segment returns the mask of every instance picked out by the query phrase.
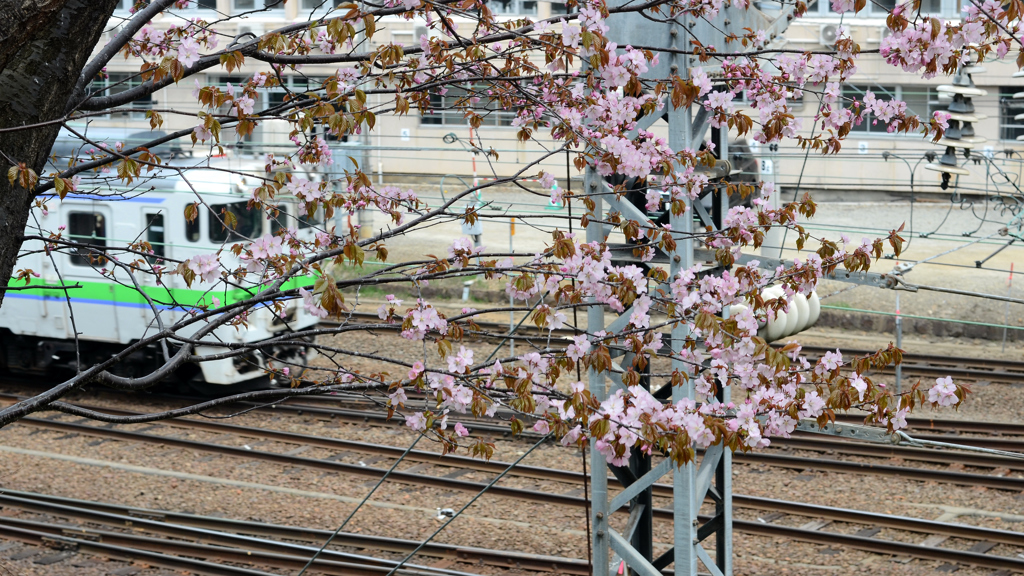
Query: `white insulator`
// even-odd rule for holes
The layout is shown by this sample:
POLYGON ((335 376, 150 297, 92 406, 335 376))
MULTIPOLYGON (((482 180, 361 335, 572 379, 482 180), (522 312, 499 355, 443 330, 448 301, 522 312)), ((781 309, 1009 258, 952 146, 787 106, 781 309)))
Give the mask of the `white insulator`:
POLYGON ((970 143, 973 147, 983 143, 987 141, 987 138, 979 136, 962 136, 957 142, 963 142, 970 143))
POLYGON ((807 302, 809 310, 809 314, 807 323, 804 329, 808 328, 816 324, 820 316, 820 300, 816 292, 812 292, 810 297, 807 298, 807 302))
POLYGON ((938 163, 930 163, 923 166, 925 169, 937 172, 942 172, 961 175, 969 175, 970 173, 968 170, 957 166, 949 166, 938 163))
POLYGON ((973 114, 966 114, 956 113, 945 111, 951 117, 948 119, 961 122, 976 123, 981 119, 977 115, 973 114))
POLYGON ((749 308, 744 304, 736 304, 729 306, 728 311, 729 318, 733 318, 749 308))
POLYGON ((1024 77, 1024 71, 1016 71, 1018 72, 1014 72, 1012 75, 1013 78, 1019 78, 1024 77))
POLYGON ((792 302, 790 302, 789 308, 786 314, 786 324, 781 337, 787 337, 798 332, 799 332, 799 325, 802 319, 798 311, 792 302))
POLYGON ((797 293, 793 301, 790 306, 790 314, 797 316, 798 321, 794 330, 790 335, 798 333, 809 327, 808 323, 810 311, 807 299, 803 294, 797 293))
POLYGON ((1012 98, 1016 99, 1020 99, 1024 98, 1024 92, 1018 92, 1013 94, 1012 98))
POLYGON ((970 140, 960 139, 953 139, 942 137, 934 144, 944 147, 967 148, 973 148, 976 144, 970 140))
POLYGON ((785 334, 786 325, 788 321, 788 314, 779 310, 775 319, 768 322, 766 329, 766 334, 765 339, 770 342, 777 340, 785 334))
POLYGON ((1018 114, 1014 116, 1014 120, 1020 120, 1024 119, 1024 113, 1020 114, 1018 114))
POLYGON ((984 96, 988 95, 988 90, 983 90, 980 88, 973 88, 969 86, 957 86, 954 84, 942 84, 944 85, 934 87, 937 92, 945 92, 948 94, 960 94, 963 96, 984 96))
POLYGON ((936 87, 936 91, 940 92, 963 95, 967 97, 986 96, 988 91, 982 89, 970 87, 953 85, 941 85, 936 87))

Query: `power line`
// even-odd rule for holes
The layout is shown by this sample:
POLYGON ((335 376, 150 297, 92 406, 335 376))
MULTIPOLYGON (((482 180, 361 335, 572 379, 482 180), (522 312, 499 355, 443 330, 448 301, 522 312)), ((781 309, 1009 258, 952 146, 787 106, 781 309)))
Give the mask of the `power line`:
POLYGON ((435 537, 474 503, 495 484, 518 465, 523 460, 537 448, 547 441, 550 437, 552 433, 548 433, 511 464, 502 472, 494 478, 468 502, 463 506, 411 552, 402 559, 386 576, 391 576, 409 560, 414 556, 435 537))
MULTIPOLYGON (((300 571, 296 576, 303 576, 307 570, 322 553, 330 543, 343 529, 348 523, 397 467, 412 450, 423 437, 423 434, 418 434, 412 443, 406 450, 394 463, 366 495, 363 499, 334 532, 323 544, 300 571)), ((401 566, 401 563, 392 570, 391 574, 401 566)), ((408 559, 408 556, 403 562, 408 559)))

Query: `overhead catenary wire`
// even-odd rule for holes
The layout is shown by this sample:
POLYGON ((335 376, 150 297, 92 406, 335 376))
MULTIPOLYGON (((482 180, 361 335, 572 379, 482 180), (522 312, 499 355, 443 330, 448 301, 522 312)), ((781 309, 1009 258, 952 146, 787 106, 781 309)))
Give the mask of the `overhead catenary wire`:
POLYGON ((510 472, 537 448, 546 442, 552 433, 548 433, 526 451, 503 471, 492 479, 488 484, 475 495, 452 516, 446 520, 443 524, 393 567, 386 576, 392 576, 407 562, 412 558, 425 546, 431 541, 466 510, 471 506, 493 486, 506 475, 510 472))
MULTIPOLYGON (((900 313, 900 316, 905 319, 912 319, 933 321, 951 323, 989 327, 1024 331, 1024 326, 1014 326, 975 321, 936 317, 900 313)), ((895 313, 891 312, 863 309, 851 307, 837 306, 821 304, 821 308, 833 310, 896 317, 895 313)))
MULTIPOLYGON (((299 572, 296 576, 303 576, 309 568, 324 551, 333 539, 338 536, 345 527, 366 503, 376 491, 387 479, 397 467, 413 450, 423 435, 419 433, 403 454, 399 457, 352 511, 341 524, 316 552, 299 572)), ((401 563, 391 571, 392 575, 401 565, 401 563)))

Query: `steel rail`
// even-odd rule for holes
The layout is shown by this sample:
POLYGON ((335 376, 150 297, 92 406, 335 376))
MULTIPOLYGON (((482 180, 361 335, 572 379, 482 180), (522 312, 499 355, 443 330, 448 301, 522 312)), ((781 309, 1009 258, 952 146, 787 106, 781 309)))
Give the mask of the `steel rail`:
MULTIPOLYGON (((962 433, 976 433, 987 434, 1024 435, 1024 424, 1004 422, 991 422, 971 420, 962 420, 919 417, 907 418, 908 429, 938 431, 962 433)), ((864 424, 864 417, 852 414, 836 414, 837 422, 860 424, 864 424)))
MULTIPOLYGON (((208 529, 176 525, 147 518, 134 517, 90 510, 56 503, 42 503, 36 500, 15 496, 8 493, 0 495, 0 504, 46 514, 75 518, 98 524, 128 527, 135 531, 141 529, 173 537, 217 543, 241 549, 251 549, 289 554, 300 557, 303 563, 317 549, 283 542, 271 541, 208 529)), ((346 569, 359 569, 364 563, 382 567, 393 567, 398 561, 335 551, 323 551, 324 560, 333 560, 346 569)), ((419 573, 427 572, 434 575, 461 576, 463 572, 445 570, 408 563, 406 567, 411 571, 419 573)), ((78 538, 81 533, 78 528, 70 529, 65 528, 63 533, 78 538)), ((234 561, 228 557, 223 560, 234 561)))
MULTIPOLYGON (((962 464, 966 466, 1024 471, 1024 461, 1001 456, 962 452, 951 452, 894 445, 878 445, 842 439, 833 439, 811 434, 796 433, 792 438, 772 438, 773 445, 818 452, 835 451, 850 455, 893 458, 942 464, 962 464)), ((186 418, 177 418, 161 421, 166 425, 183 428, 189 428, 326 448, 384 455, 401 455, 405 450, 395 447, 258 428, 247 427, 186 418)), ((460 465, 471 465, 481 460, 455 455, 447 455, 442 458, 436 453, 424 451, 412 451, 405 459, 446 465, 450 462, 460 465)), ((940 436, 914 435, 919 438, 958 442, 965 439, 969 445, 990 444, 1004 450, 1024 448, 1024 442, 940 436)), ((551 470, 519 465, 517 475, 542 479, 557 479, 571 482, 579 479, 567 474, 560 478, 552 478, 551 470)), ((101 411, 114 415, 133 416, 139 412, 85 405, 79 405, 85 408, 101 411)), ((484 462, 479 470, 500 473, 506 465, 484 462)), ((379 421, 388 422, 384 414, 369 412, 363 418, 379 416, 379 421)), ((505 432, 509 431, 502 427, 492 427, 505 432)), ((301 411, 305 408, 288 404, 301 411)), ((8 397, 0 394, 0 400, 8 397)))
POLYGON ((56 536, 48 533, 0 524, 0 537, 42 547, 71 548, 84 553, 126 561, 141 561, 157 566, 178 570, 183 570, 208 576, 279 576, 271 573, 226 565, 222 565, 187 557, 174 556, 146 550, 130 548, 79 538, 64 536, 56 536))
MULTIPOLYGON (((314 395, 286 400, 263 409, 290 411, 300 415, 306 413, 339 416, 348 421, 356 422, 361 419, 365 422, 371 421, 393 424, 394 420, 389 421, 383 413, 366 410, 359 410, 330 406, 349 402, 347 398, 314 395)), ((907 418, 909 430, 948 430, 962 433, 1024 435, 1024 425, 1013 423, 997 423, 919 418, 907 418)), ((965 444, 971 446, 992 448, 1002 450, 1024 452, 1024 439, 1010 438, 997 438, 955 435, 937 435, 917 433, 913 436, 923 439, 965 444)), ((469 418, 462 420, 467 427, 476 426, 479 432, 487 432, 494 435, 510 436, 508 428, 469 418)), ((836 421, 863 425, 864 417, 848 414, 836 414, 836 421)), ((350 403, 372 405, 372 400, 358 398, 350 403)), ((772 438, 773 444, 784 439, 772 438)), ((531 433, 527 429, 524 434, 531 433)))
MULTIPOLYGON (((1024 435, 1024 424, 1009 422, 995 422, 917 417, 907 417, 908 429, 966 433, 1009 435, 1024 435)), ((386 396, 382 395, 375 397, 380 403, 376 403, 372 394, 370 396, 359 394, 340 393, 329 395, 309 395, 281 400, 276 406, 300 404, 309 407, 330 407, 356 404, 354 405, 383 406, 386 402, 386 396)), ((853 414, 836 414, 835 419, 839 422, 858 424, 863 424, 865 416, 853 414)), ((410 399, 424 397, 409 392, 410 399)), ((190 397, 171 397, 175 399, 196 400, 190 397)), ((499 408, 498 415, 503 412, 499 408)), ((0 393, 0 398, 6 397, 0 393)))
MULTIPOLYGON (((291 401, 279 403, 259 409, 265 411, 282 411, 294 413, 298 415, 315 414, 353 423, 372 423, 385 426, 395 426, 394 419, 389 420, 385 414, 375 411, 325 407, 291 401)), ((1009 438, 990 438, 980 437, 919 434, 914 436, 923 439, 957 443, 973 446, 1024 452, 1024 440, 1009 438)), ((471 418, 463 420, 464 425, 472 432, 495 436, 507 437, 512 434, 506 426, 476 421, 471 418)), ((863 418, 853 416, 843 420, 853 422, 863 422, 863 418)), ((528 437, 536 436, 531 430, 527 429, 521 435, 528 437)), ((979 428, 978 422, 969 427, 972 432, 979 428)), ((923 425, 927 422, 936 422, 931 420, 921 419, 920 424, 923 425)), ((773 443, 781 442, 783 438, 772 438, 773 443)), ((997 428, 984 431, 990 433, 1001 430, 997 428)), ((1017 426, 1008 423, 1008 427, 1017 426)), ((1000 423, 994 426, 1004 426, 1000 423)))
MULTIPOLYGON (((66 518, 72 518, 109 526, 119 526, 177 537, 210 539, 242 534, 321 543, 333 531, 227 519, 139 508, 3 489, 0 493, 0 505, 13 508, 66 518), (203 533, 195 533, 190 527, 203 529, 203 533)), ((500 567, 585 575, 589 573, 589 566, 585 561, 559 557, 436 543, 430 543, 419 552, 425 556, 465 561, 500 567)), ((407 553, 419 545, 417 541, 342 532, 333 539, 334 544, 355 548, 402 553, 407 553)), ((234 543, 232 539, 224 538, 223 542, 234 543)))
MULTIPOLYGON (((834 451, 849 455, 892 458, 941 464, 961 464, 974 467, 1024 471, 1024 461, 1002 456, 963 452, 951 452, 894 445, 878 445, 842 439, 831 439, 818 435, 798 433, 791 438, 772 438, 773 445, 795 449, 822 452, 834 451)), ((162 421, 167 425, 183 428, 189 428, 326 448, 384 455, 401 455, 405 450, 394 447, 266 429, 246 427, 193 419, 178 418, 162 421)), ((416 461, 436 463, 442 465, 451 462, 461 465, 471 465, 480 459, 451 455, 441 458, 435 452, 413 451, 405 458, 416 461)), ((915 435, 920 438, 947 441, 966 440, 970 445, 994 444, 1001 449, 1024 449, 1024 442, 1006 441, 1000 443, 999 439, 950 438, 945 436, 915 435)), ((543 479, 553 479, 550 471, 529 466, 520 466, 521 473, 517 475, 543 479)), ((80 407, 107 412, 113 415, 137 416, 138 412, 84 405, 80 407)), ((394 420, 388 421, 384 414, 370 411, 359 415, 390 425, 394 424, 394 420)), ((505 469, 502 465, 486 463, 479 470, 499 473, 505 469)), ((489 424, 480 424, 488 429, 509 432, 506 428, 489 424)), ((568 474, 558 480, 571 481, 579 480, 568 474)), ((306 407, 287 404, 301 413, 306 407)), ((353 411, 338 409, 352 417, 353 411)), ((8 397, 0 393, 0 400, 8 397)))
POLYGON ((992 555, 962 550, 948 549, 832 532, 807 530, 774 524, 737 520, 733 520, 734 531, 776 538, 780 537, 819 544, 831 544, 870 552, 915 557, 930 560, 940 560, 955 563, 1015 572, 1024 572, 1024 559, 992 555))
MULTIPOLYGON (((1024 533, 878 513, 744 495, 735 495, 736 506, 747 509, 779 512, 802 517, 825 519, 855 524, 878 526, 925 534, 940 534, 967 539, 1000 543, 1024 548, 1024 533)), ((53 503, 69 508, 103 511, 126 518, 124 522, 136 522, 139 518, 200 527, 213 530, 297 540, 322 541, 331 531, 271 524, 267 524, 97 502, 5 489, 0 489, 0 504, 47 513, 55 513, 46 508, 24 508, 18 504, 53 503)), ((536 569, 551 568, 554 562, 563 562, 564 558, 431 543, 422 553, 442 557, 461 556, 497 560, 496 565, 534 562, 536 569)), ((370 547, 388 551, 407 552, 420 543, 414 541, 342 532, 337 543, 358 548, 370 547)), ((668 485, 655 485, 671 489, 668 485)))
MULTIPOLYGON (((386 471, 378 468, 242 448, 202 442, 45 419, 23 418, 19 424, 72 432, 101 437, 158 444, 276 463, 339 472, 346 472, 377 478, 382 477, 386 471)), ((1015 491, 1024 490, 1024 479, 974 474, 944 470, 933 470, 867 463, 805 458, 772 454, 739 452, 734 455, 737 460, 799 470, 815 470, 900 477, 912 480, 931 481, 1015 491)), ((477 493, 485 484, 463 480, 439 478, 416 473, 393 471, 390 476, 394 481, 423 486, 439 486, 477 493)), ((492 495, 516 498, 521 500, 559 504, 578 505, 583 499, 573 496, 559 495, 541 491, 498 486, 489 489, 492 495)))
MULTIPOLYGON (((376 478, 384 476, 386 470, 370 466, 362 466, 335 461, 306 458, 299 456, 262 451, 142 433, 43 419, 23 418, 15 424, 32 426, 99 437, 164 445, 198 451, 238 457, 244 459, 262 461, 376 478)), ((390 479, 400 483, 432 487, 440 486, 451 489, 477 493, 487 484, 456 479, 437 478, 421 474, 396 470, 390 473, 390 479)), ((510 497, 518 500, 572 505, 582 503, 582 498, 551 494, 544 492, 501 486, 493 486, 488 491, 491 495, 510 497)))
MULTIPOLYGON (((960 357, 954 357, 915 353, 904 353, 902 366, 905 373, 909 371, 920 375, 939 376, 958 376, 977 380, 990 378, 1008 382, 1024 382, 1024 362, 960 357)), ((548 339, 549 335, 553 338, 570 338, 576 334, 572 329, 543 330, 534 327, 520 326, 515 332, 518 338, 548 339)), ((474 321, 485 332, 465 331, 466 335, 483 339, 503 338, 508 335, 508 325, 500 322, 486 321, 474 321)), ((379 323, 379 319, 375 314, 364 312, 351 313, 352 318, 360 319, 373 323, 379 323)), ((833 350, 823 346, 806 345, 802 347, 803 351, 819 355, 833 350)), ((875 353, 877 350, 848 349, 843 351, 844 356, 862 356, 875 353)), ((328 327, 342 325, 338 322, 320 321, 321 325, 328 327)))
MULTIPOLYGON (((733 457, 740 462, 760 463, 778 467, 803 470, 808 469, 815 470, 901 477, 914 480, 931 481, 1015 491, 1024 490, 1024 479, 941 470, 934 470, 816 458, 812 459, 759 452, 751 453, 737 452, 733 457)), ((297 466, 302 466, 333 471, 345 471, 378 478, 385 473, 382 469, 326 460, 321 460, 195 441, 60 421, 31 418, 20 419, 19 424, 81 433, 94 436, 160 444, 297 466)), ((491 493, 536 501, 550 501, 554 496, 550 494, 500 486, 491 488, 491 493)), ((392 475, 395 480, 414 484, 429 485, 430 477, 395 470, 392 475)), ((449 484, 454 487, 466 482, 462 489, 474 490, 480 487, 477 483, 454 479, 449 484)), ((900 448, 920 458, 926 455, 927 449, 900 448)), ((843 443, 832 441, 833 449, 841 449, 843 443)), ((248 429, 250 434, 259 435, 255 429, 248 429)), ((968 454, 963 454, 961 460, 967 461, 968 454)), ((985 459, 999 458, 985 455, 985 459)))
MULTIPOLYGON (((327 531, 276 525, 270 525, 77 500, 53 496, 5 490, 0 496, 0 504, 63 517, 72 517, 95 522, 96 518, 89 513, 91 509, 109 512, 129 526, 146 528, 149 519, 172 520, 177 523, 198 525, 210 529, 299 540, 319 540, 327 531), (51 508, 45 506, 49 502, 69 505, 51 508)), ((904 517, 746 496, 736 496, 736 505, 746 508, 769 510, 836 521, 884 527, 925 534, 937 534, 1024 547, 1024 533, 904 517)), ((871 552, 884 552, 927 559, 938 559, 999 569, 1024 570, 1024 560, 849 535, 746 521, 734 521, 734 528, 741 532, 772 537, 782 537, 817 543, 835 544, 871 552)), ((538 557, 534 563, 517 567, 570 573, 587 573, 587 563, 552 557, 538 557)), ((359 535, 344 535, 339 544, 360 547, 377 544, 378 539, 359 535)), ((387 539, 382 549, 401 551, 416 542, 387 539)), ((453 552, 463 558, 473 557, 474 549, 463 549, 448 545, 447 555, 453 552)), ((660 517, 670 519, 662 509, 660 517)), ((520 562, 523 555, 516 555, 516 562, 520 562)))
MULTIPOLYGON (((212 563, 211 559, 226 562, 292 570, 300 569, 309 559, 299 555, 276 553, 257 548, 237 548, 153 537, 81 527, 65 527, 46 522, 6 517, 0 519, 0 532, 15 530, 29 531, 47 535, 49 540, 59 542, 64 539, 83 540, 102 543, 124 549, 149 551, 178 557, 189 556, 202 558, 208 563, 220 566, 228 565, 212 563)), ((384 565, 361 564, 318 559, 314 565, 318 573, 340 576, 378 576, 388 574, 393 567, 384 565)), ((471 576, 466 571, 410 569, 400 570, 398 574, 413 576, 437 576, 442 573, 451 576, 471 576)))

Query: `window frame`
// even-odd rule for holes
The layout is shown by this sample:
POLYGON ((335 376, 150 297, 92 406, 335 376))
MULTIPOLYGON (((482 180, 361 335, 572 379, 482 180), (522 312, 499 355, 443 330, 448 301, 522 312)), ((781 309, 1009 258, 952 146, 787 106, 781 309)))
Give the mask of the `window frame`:
MULTIPOLYGON (((424 114, 420 116, 420 125, 424 127, 468 126, 468 121, 464 116, 464 111, 457 109, 445 109, 446 100, 451 98, 453 107, 460 98, 470 92, 465 88, 454 86, 448 86, 448 93, 442 95, 434 91, 429 92, 430 106, 430 114, 424 114), (461 95, 450 95, 453 90, 466 91, 461 95), (455 122, 446 121, 450 114, 455 118, 455 122), (435 104, 435 98, 442 98, 440 104, 435 104)), ((512 124, 519 112, 499 109, 479 108, 474 106, 474 110, 489 112, 489 114, 480 114, 484 120, 480 127, 516 129, 512 124), (491 117, 496 119, 492 122, 488 122, 491 117)), ((478 90, 487 89, 485 85, 471 87, 478 90)))
MULTIPOLYGON (((67 226, 69 239, 75 242, 80 242, 84 239, 91 240, 87 243, 94 245, 101 246, 105 249, 107 246, 107 232, 106 215, 101 212, 83 209, 79 210, 72 210, 68 212, 68 217, 67 226), (93 232, 88 236, 73 233, 73 217, 85 215, 94 217, 93 232), (97 220, 102 236, 96 236, 97 220)), ((89 260, 95 256, 93 253, 79 248, 70 253, 69 257, 71 265, 81 267, 93 267, 93 263, 89 260)))
POLYGON ((213 0, 214 8, 202 7, 199 6, 199 0, 190 0, 190 3, 188 7, 184 9, 172 9, 177 13, 181 14, 204 13, 217 13, 217 1, 213 0))
POLYGON ((219 243, 234 242, 258 238, 263 235, 263 216, 260 210, 249 210, 245 199, 214 204, 210 204, 209 209, 211 213, 207 218, 207 237, 210 242, 219 243), (236 216, 238 226, 234 229, 224 228, 219 218, 221 208, 225 208, 236 216), (244 217, 254 218, 251 223, 255 224, 252 230, 246 234, 243 234, 242 226, 245 221, 244 217), (238 212, 232 209, 234 207, 238 212))
POLYGON ((144 214, 144 220, 146 235, 146 241, 150 244, 153 254, 147 256, 147 260, 152 264, 159 263, 167 258, 167 220, 163 211, 146 211, 144 214), (159 233, 159 241, 154 240, 154 232, 159 233), (159 231, 155 221, 159 218, 159 231))
MULTIPOLYGON (((959 18, 961 13, 960 6, 961 0, 937 0, 941 6, 937 12, 920 11, 923 16, 937 16, 949 18, 959 18)), ((855 15, 846 12, 846 18, 865 19, 885 19, 889 12, 875 6, 872 2, 868 2, 867 7, 855 15)), ((832 11, 830 0, 817 0, 817 5, 808 10, 808 15, 814 14, 818 16, 836 18, 841 17, 839 13, 832 11)), ((895 0, 894 5, 902 4, 904 0, 895 0)))
POLYGON ((285 5, 285 0, 278 0, 278 3, 272 7, 267 8, 265 3, 274 0, 231 0, 231 14, 234 15, 247 12, 256 12, 275 16, 284 11, 285 5), (239 8, 237 4, 241 1, 252 1, 254 6, 253 8, 239 8), (262 3, 264 7, 255 7, 262 3))
POLYGON ((1013 116, 1024 113, 1024 99, 1016 99, 1012 98, 1013 94, 1024 91, 1024 88, 1011 86, 999 86, 998 91, 999 121, 999 140, 1005 142, 1016 142, 1017 136, 1024 136, 1024 121, 1014 121, 1013 116), (1015 110, 1009 104, 1015 104, 1020 107, 1015 110))
POLYGON ((512 8, 508 10, 502 9, 496 9, 496 6, 504 4, 501 0, 490 0, 489 7, 495 16, 535 16, 539 14, 539 0, 507 0, 507 4, 512 8), (533 4, 532 12, 523 8, 525 4, 533 4))
MULTIPOLYGON (((107 96, 129 90, 142 84, 141 76, 136 72, 111 71, 106 73, 106 78, 96 78, 89 84, 89 88, 94 96, 107 96), (111 88, 117 88, 119 92, 111 92, 111 88)), ((133 120, 144 120, 146 112, 154 108, 153 93, 133 100, 127 106, 128 110, 115 113, 108 113, 103 115, 104 118, 127 117, 133 120)))

